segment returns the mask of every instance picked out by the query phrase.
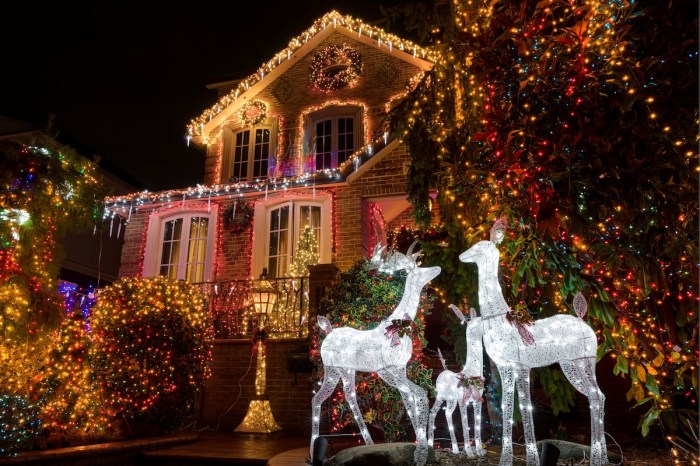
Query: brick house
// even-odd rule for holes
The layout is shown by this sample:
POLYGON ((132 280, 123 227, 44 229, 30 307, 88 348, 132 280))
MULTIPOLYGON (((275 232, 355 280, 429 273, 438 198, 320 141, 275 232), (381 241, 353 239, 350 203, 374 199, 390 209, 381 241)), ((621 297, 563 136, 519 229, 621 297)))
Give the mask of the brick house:
POLYGON ((266 394, 275 419, 283 430, 302 434, 310 431, 310 404, 312 388, 308 372, 309 325, 314 323, 319 293, 338 271, 348 270, 359 259, 368 257, 378 240, 386 244, 387 232, 412 222, 405 191, 405 176, 409 159, 403 146, 387 130, 386 113, 431 66, 428 50, 353 18, 330 11, 244 80, 215 85, 219 92, 218 100, 187 125, 188 142, 201 146, 206 153, 204 185, 153 193, 143 192, 106 199, 114 228, 124 232, 120 276, 149 276, 161 274, 201 284, 209 294, 216 332, 213 373, 199 398, 195 418, 201 428, 231 429, 240 424, 255 395, 251 335, 257 321, 268 325, 266 394), (308 227, 314 232, 321 264, 311 268, 310 277, 287 277, 301 232, 308 227), (253 305, 263 271, 274 289, 276 307, 253 305))

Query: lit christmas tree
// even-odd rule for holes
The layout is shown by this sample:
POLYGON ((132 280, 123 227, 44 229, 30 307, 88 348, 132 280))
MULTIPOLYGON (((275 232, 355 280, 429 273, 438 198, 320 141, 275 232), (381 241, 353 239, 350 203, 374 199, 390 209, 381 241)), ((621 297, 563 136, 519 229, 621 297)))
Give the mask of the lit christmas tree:
POLYGON ((316 236, 308 224, 301 234, 299 239, 293 260, 289 267, 289 276, 298 277, 308 276, 309 273, 308 266, 318 264, 319 260, 318 243, 316 236))
MULTIPOLYGON (((445 29, 444 41, 434 48, 440 53, 434 67, 392 116, 392 127, 408 146, 413 161, 408 176, 408 192, 418 222, 429 222, 430 191, 435 189, 446 236, 446 248, 425 244, 426 257, 443 267, 441 281, 445 300, 454 302, 466 295, 476 308, 474 271, 455 262, 458 254, 484 238, 496 217, 507 216, 510 232, 501 249, 501 277, 512 308, 537 317, 572 311, 565 305, 568 296, 580 290, 589 298, 589 320, 600 336, 599 357, 609 354, 616 374, 631 378, 628 398, 648 409, 639 422, 643 435, 660 419, 667 427, 688 425, 677 417, 687 408, 697 420, 698 343, 697 336, 698 280, 698 189, 697 150, 698 54, 697 3, 686 0, 669 4, 610 1, 576 2, 554 0, 546 2, 454 2, 454 23, 445 29)), ((536 372, 546 390, 558 385, 551 371, 536 372)))

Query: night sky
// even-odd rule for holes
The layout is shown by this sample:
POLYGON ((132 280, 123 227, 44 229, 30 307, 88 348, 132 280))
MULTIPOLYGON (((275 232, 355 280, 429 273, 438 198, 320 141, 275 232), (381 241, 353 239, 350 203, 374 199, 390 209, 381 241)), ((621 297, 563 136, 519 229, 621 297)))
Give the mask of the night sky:
MULTIPOLYGON (((5 2, 0 8, 3 61, 0 90, 0 114, 46 127, 50 114, 55 115, 54 126, 80 154, 90 157, 97 153, 108 165, 114 165, 142 186, 152 191, 193 186, 202 182, 204 154, 193 146, 187 147, 185 139, 186 124, 217 100, 216 90, 207 90, 206 85, 248 76, 331 9, 359 18, 369 23, 383 19, 378 5, 391 6, 402 2, 346 0, 280 2, 283 6, 257 0, 250 2, 152 2, 77 2, 23 3, 10 6, 5 2)), ((396 26, 391 31, 407 38, 396 26)))

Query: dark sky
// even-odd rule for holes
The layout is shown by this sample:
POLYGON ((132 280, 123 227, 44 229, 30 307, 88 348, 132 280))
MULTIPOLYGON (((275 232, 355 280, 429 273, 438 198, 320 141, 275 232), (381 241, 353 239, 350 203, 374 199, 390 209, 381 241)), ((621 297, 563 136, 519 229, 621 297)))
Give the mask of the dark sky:
POLYGON ((3 52, 3 64, 0 76, 0 114, 45 126, 51 114, 55 115, 55 127, 82 148, 83 155, 97 154, 152 191, 190 186, 202 182, 203 154, 193 147, 187 148, 184 137, 187 123, 216 101, 216 90, 207 90, 205 85, 248 76, 325 13, 334 10, 371 22, 383 19, 378 5, 391 6, 402 2, 355 0, 302 1, 293 2, 255 0, 251 2, 80 2, 18 2, 10 7, 6 1, 0 8, 0 36, 3 52))

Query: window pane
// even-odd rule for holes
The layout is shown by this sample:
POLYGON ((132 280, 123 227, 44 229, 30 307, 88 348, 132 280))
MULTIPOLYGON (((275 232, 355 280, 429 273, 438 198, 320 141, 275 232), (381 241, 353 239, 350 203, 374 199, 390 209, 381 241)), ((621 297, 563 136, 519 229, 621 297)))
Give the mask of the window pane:
POLYGON ((278 277, 283 275, 286 270, 287 259, 289 254, 289 241, 290 209, 290 205, 286 205, 270 211, 270 230, 268 234, 268 253, 267 257, 268 273, 270 277, 278 277))
POLYGON ((269 160, 270 146, 270 129, 256 129, 256 138, 254 152, 253 178, 262 178, 267 177, 267 173, 269 160))
POLYGON ((316 123, 315 151, 316 155, 316 169, 319 170, 331 168, 332 154, 332 119, 321 121, 316 123))
POLYGON ((193 282, 201 282, 204 278, 204 270, 206 259, 207 236, 209 219, 205 217, 192 217, 190 221, 190 226, 186 267, 186 280, 193 282))
POLYGON ((248 169, 249 145, 250 131, 248 130, 236 133, 236 142, 234 150, 234 156, 232 176, 237 178, 240 180, 244 180, 248 179, 248 169))
POLYGON ((316 252, 320 253, 321 209, 319 206, 307 206, 300 206, 299 232, 297 232, 297 237, 299 237, 307 226, 311 228, 315 240, 316 248, 316 252))
POLYGON ((159 274, 173 278, 177 278, 177 265, 179 257, 183 219, 180 218, 168 221, 163 224, 162 245, 162 250, 160 262, 159 274))
POLYGON ((338 118, 338 133, 337 137, 338 149, 338 165, 341 164, 351 156, 354 151, 354 122, 353 118, 338 118))

